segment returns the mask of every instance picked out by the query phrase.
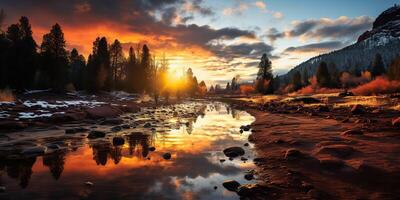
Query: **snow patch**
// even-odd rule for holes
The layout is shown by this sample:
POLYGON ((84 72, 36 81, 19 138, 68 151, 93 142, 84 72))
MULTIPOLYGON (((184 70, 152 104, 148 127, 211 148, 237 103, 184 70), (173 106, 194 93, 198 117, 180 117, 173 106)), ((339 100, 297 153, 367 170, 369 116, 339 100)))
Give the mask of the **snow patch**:
POLYGON ((45 101, 39 101, 33 102, 28 100, 23 103, 23 105, 27 107, 31 107, 38 106, 44 109, 48 109, 48 108, 52 109, 61 108, 65 108, 73 106, 80 106, 95 107, 100 105, 105 104, 105 102, 91 101, 75 100, 77 101, 56 101, 56 102, 52 104, 45 101))

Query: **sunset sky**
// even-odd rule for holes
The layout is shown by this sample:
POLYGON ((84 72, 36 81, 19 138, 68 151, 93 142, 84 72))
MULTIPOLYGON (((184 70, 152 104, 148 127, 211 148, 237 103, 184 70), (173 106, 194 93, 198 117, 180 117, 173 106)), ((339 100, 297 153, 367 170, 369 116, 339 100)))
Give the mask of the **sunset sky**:
POLYGON ((205 80, 208 84, 223 83, 238 74, 246 81, 254 79, 259 59, 263 53, 267 53, 272 60, 274 73, 280 74, 311 57, 322 53, 341 48, 354 42, 361 33, 371 28, 373 20, 383 11, 400 1, 392 0, 338 0, 332 1, 310 0, 266 0, 262 1, 252 0, 245 1, 235 0, 30 0, 0 0, 0 7, 6 14, 3 30, 9 25, 16 22, 21 15, 27 16, 31 21, 35 39, 40 45, 43 34, 47 33, 53 24, 59 23, 63 28, 69 49, 76 48, 87 57, 91 51, 93 41, 99 36, 106 36, 110 43, 117 38, 124 44, 125 51, 132 45, 135 49, 138 43, 148 44, 152 53, 159 56, 165 53, 170 63, 172 70, 179 72, 191 67, 199 80, 205 80))

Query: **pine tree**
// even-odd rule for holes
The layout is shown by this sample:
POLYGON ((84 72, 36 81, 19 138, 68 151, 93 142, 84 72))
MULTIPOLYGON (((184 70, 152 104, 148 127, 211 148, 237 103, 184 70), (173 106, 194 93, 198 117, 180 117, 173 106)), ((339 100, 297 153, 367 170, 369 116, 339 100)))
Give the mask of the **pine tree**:
POLYGON ((292 83, 295 91, 299 90, 300 88, 301 90, 302 84, 302 80, 301 75, 299 71, 296 71, 293 76, 292 79, 292 83))
POLYGON ((147 45, 143 45, 141 56, 140 69, 138 75, 139 78, 140 76, 140 83, 142 87, 141 90, 145 90, 149 92, 150 92, 151 88, 151 57, 149 47, 148 49, 147 45))
POLYGON ((309 79, 308 71, 307 68, 304 68, 302 78, 302 82, 304 86, 306 86, 310 84, 309 79))
POLYGON ((121 84, 120 84, 125 77, 125 71, 124 67, 125 59, 122 48, 121 43, 117 40, 116 39, 112 45, 111 43, 110 50, 110 65, 112 73, 112 89, 117 89, 115 88, 121 89, 121 84))
POLYGON ((375 77, 383 75, 385 73, 386 73, 385 67, 382 59, 382 57, 379 53, 375 55, 375 58, 373 62, 371 68, 372 66, 371 73, 372 75, 375 79, 375 77))
POLYGON ((44 35, 42 43, 40 48, 41 50, 42 66, 43 73, 49 76, 48 83, 49 85, 54 91, 59 92, 65 90, 65 86, 67 82, 67 78, 66 74, 68 73, 68 61, 67 52, 65 48, 66 44, 62 30, 59 24, 55 24, 50 31, 50 33, 44 35))
POLYGON ((331 78, 331 86, 334 87, 338 87, 340 84, 340 76, 335 63, 331 62, 329 65, 329 67, 328 71, 330 72, 331 78))
POLYGON ((268 94, 273 93, 273 78, 272 71, 271 62, 268 58, 266 54, 263 54, 261 60, 259 64, 259 70, 257 76, 257 83, 256 87, 258 92, 265 94, 268 94))
POLYGON ((71 51, 69 59, 70 61, 70 71, 71 77, 70 79, 76 90, 82 90, 84 87, 84 79, 85 63, 85 59, 82 54, 81 56, 78 51, 75 48, 71 51))
POLYGON ((316 75, 318 84, 321 87, 330 87, 330 75, 328 70, 327 65, 325 62, 321 62, 318 67, 316 75))
POLYGON ((137 74, 138 72, 138 67, 136 58, 135 53, 133 47, 130 47, 129 52, 129 53, 126 65, 127 73, 126 88, 131 92, 137 92, 138 90, 138 86, 139 86, 137 74))
POLYGON ((398 56, 394 59, 393 59, 389 67, 387 74, 390 80, 400 80, 400 57, 398 56))

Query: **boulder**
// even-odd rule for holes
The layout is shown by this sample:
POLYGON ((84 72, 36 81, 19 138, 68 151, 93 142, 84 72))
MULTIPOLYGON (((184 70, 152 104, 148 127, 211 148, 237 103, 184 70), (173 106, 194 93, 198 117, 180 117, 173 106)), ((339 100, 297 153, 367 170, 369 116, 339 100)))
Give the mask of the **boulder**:
POLYGON ((238 195, 242 197, 247 197, 251 199, 252 199, 251 197, 257 194, 259 194, 264 192, 268 189, 258 184, 245 184, 247 185, 242 185, 238 187, 237 192, 238 195))
POLYGON ((223 187, 230 191, 237 191, 237 190, 240 186, 241 184, 234 180, 227 180, 225 181, 224 181, 222 185, 223 185, 223 187))
POLYGON ((231 148, 227 148, 223 150, 223 153, 228 157, 232 158, 240 156, 243 156, 245 153, 244 149, 240 147, 229 147, 231 148))
POLYGON ((301 151, 297 149, 291 148, 292 149, 288 149, 285 153, 285 159, 289 160, 293 159, 297 159, 302 157, 304 156, 302 152, 301 151))
POLYGON ((88 136, 87 137, 87 138, 92 139, 105 137, 106 133, 102 131, 95 130, 91 130, 93 131, 90 131, 88 136))
POLYGON ((108 118, 113 118, 118 116, 123 113, 122 112, 122 111, 114 107, 108 105, 104 105, 102 106, 95 107, 93 108, 89 108, 85 110, 89 118, 93 119, 108 118))
POLYGON ((358 105, 354 105, 351 109, 351 113, 355 115, 357 115, 365 113, 365 107, 361 105, 357 104, 358 105))
POLYGON ((247 173, 249 174, 245 174, 244 177, 246 180, 250 180, 249 181, 254 179, 254 175, 251 173, 247 173))
POLYGON ((115 146, 119 146, 123 145, 125 141, 124 138, 120 137, 114 137, 113 140, 113 145, 115 146))

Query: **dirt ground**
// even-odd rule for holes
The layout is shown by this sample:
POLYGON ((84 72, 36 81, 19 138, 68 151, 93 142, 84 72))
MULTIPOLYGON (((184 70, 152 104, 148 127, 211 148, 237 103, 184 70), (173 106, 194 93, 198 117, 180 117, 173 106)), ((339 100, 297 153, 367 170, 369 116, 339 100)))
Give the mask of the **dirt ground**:
MULTIPOLYGON (((400 130, 396 128, 386 128, 388 119, 376 120, 364 120, 372 117, 367 114, 354 117, 343 121, 343 116, 333 112, 322 115, 322 111, 307 115, 299 109, 293 112, 289 109, 284 112, 275 112, 265 111, 265 106, 253 106, 245 109, 257 119, 252 125, 252 134, 248 141, 255 143, 255 149, 260 157, 254 160, 259 167, 258 178, 273 191, 273 199, 400 199, 400 130)), ((269 194, 263 193, 260 199, 267 198, 269 194)), ((398 114, 391 113, 390 118, 398 114)))

